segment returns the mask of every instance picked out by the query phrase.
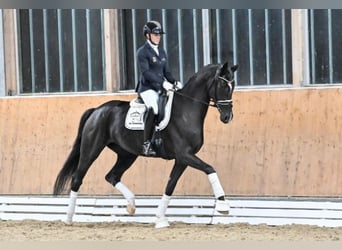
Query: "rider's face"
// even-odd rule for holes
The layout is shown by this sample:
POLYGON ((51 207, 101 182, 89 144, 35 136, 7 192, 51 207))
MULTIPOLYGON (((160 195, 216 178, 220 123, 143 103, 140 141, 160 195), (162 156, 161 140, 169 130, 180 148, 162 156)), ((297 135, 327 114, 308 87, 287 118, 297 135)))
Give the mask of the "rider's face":
POLYGON ((155 34, 151 33, 150 35, 152 43, 156 44, 157 46, 160 42, 161 38, 161 34, 155 34))

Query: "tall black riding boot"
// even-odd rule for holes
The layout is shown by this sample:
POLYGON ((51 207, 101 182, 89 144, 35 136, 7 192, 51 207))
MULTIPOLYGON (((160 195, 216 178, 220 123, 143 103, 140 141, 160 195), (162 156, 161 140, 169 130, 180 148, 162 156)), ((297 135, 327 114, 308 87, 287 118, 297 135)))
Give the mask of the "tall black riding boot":
POLYGON ((152 107, 146 113, 144 119, 145 126, 144 133, 144 140, 142 154, 146 156, 155 156, 156 154, 152 147, 151 138, 153 134, 154 126, 154 122, 155 118, 152 107))

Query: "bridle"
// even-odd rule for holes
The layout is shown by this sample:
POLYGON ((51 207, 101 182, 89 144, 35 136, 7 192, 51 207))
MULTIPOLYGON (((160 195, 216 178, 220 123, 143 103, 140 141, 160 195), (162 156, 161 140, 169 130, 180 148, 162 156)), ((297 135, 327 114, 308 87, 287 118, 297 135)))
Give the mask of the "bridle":
MULTIPOLYGON (((232 99, 224 100, 217 100, 217 83, 215 86, 215 99, 211 98, 209 104, 208 102, 206 102, 202 101, 174 90, 174 93, 178 95, 182 96, 197 102, 205 105, 218 108, 219 111, 221 111, 220 105, 232 105, 232 99), (213 102, 213 104, 211 103, 210 102, 213 102)), ((228 86, 231 93, 233 90, 232 83, 235 81, 234 78, 231 80, 229 80, 221 76, 216 77, 218 78, 215 77, 210 85, 207 89, 208 93, 209 92, 217 79, 217 78, 223 80, 228 86)))
MULTIPOLYGON (((216 83, 215 90, 215 98, 216 100, 213 100, 214 104, 214 105, 221 113, 221 109, 220 106, 232 106, 232 102, 233 102, 231 98, 226 100, 217 100, 217 84, 216 83)), ((224 81, 228 86, 231 94, 233 90, 233 86, 234 78, 231 80, 229 80, 221 76, 218 77, 218 78, 224 81)), ((213 84, 214 83, 212 83, 209 89, 210 89, 213 84)))

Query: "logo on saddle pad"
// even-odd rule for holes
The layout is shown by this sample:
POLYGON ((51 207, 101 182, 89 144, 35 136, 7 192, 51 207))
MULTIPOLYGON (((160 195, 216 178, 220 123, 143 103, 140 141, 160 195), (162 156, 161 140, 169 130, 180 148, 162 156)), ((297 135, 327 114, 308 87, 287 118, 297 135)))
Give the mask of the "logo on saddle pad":
MULTIPOLYGON (((130 102, 130 107, 127 113, 125 121, 125 126, 127 129, 134 130, 144 130, 144 115, 146 111, 146 107, 144 103, 137 102, 137 97, 130 102)), ((174 93, 173 91, 168 91, 168 99, 165 108, 165 114, 163 120, 156 126, 156 130, 163 130, 168 124, 170 119, 171 113, 171 109, 174 93)))

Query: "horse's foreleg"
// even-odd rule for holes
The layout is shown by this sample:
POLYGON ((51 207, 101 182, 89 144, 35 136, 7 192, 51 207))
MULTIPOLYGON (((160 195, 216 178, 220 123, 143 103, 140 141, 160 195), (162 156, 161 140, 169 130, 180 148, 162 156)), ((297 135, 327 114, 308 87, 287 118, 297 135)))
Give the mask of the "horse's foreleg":
POLYGON ((213 173, 209 174, 208 173, 208 178, 213 190, 213 192, 217 200, 216 201, 215 210, 221 213, 223 213, 228 214, 229 212, 230 207, 228 201, 225 200, 225 194, 216 172, 213 173))
POLYGON ((168 206, 171 198, 171 196, 180 177, 183 173, 186 168, 186 165, 181 164, 177 163, 177 159, 176 162, 171 172, 169 180, 166 187, 165 193, 162 197, 158 206, 156 216, 157 218, 155 224, 155 228, 161 228, 168 227, 169 225, 168 221, 165 215, 168 206))
POLYGON ((216 172, 213 167, 208 164, 204 162, 196 156, 194 155, 187 155, 186 158, 186 162, 191 166, 207 174, 210 183, 212 187, 212 189, 216 199, 216 203, 215 207, 216 211, 217 211, 221 213, 228 214, 230 209, 228 201, 225 200, 225 194, 220 181, 216 172))
POLYGON ((164 194, 161 199, 157 209, 156 217, 157 217, 155 224, 155 228, 162 228, 169 227, 169 224, 165 214, 171 198, 172 197, 165 194, 164 194))

